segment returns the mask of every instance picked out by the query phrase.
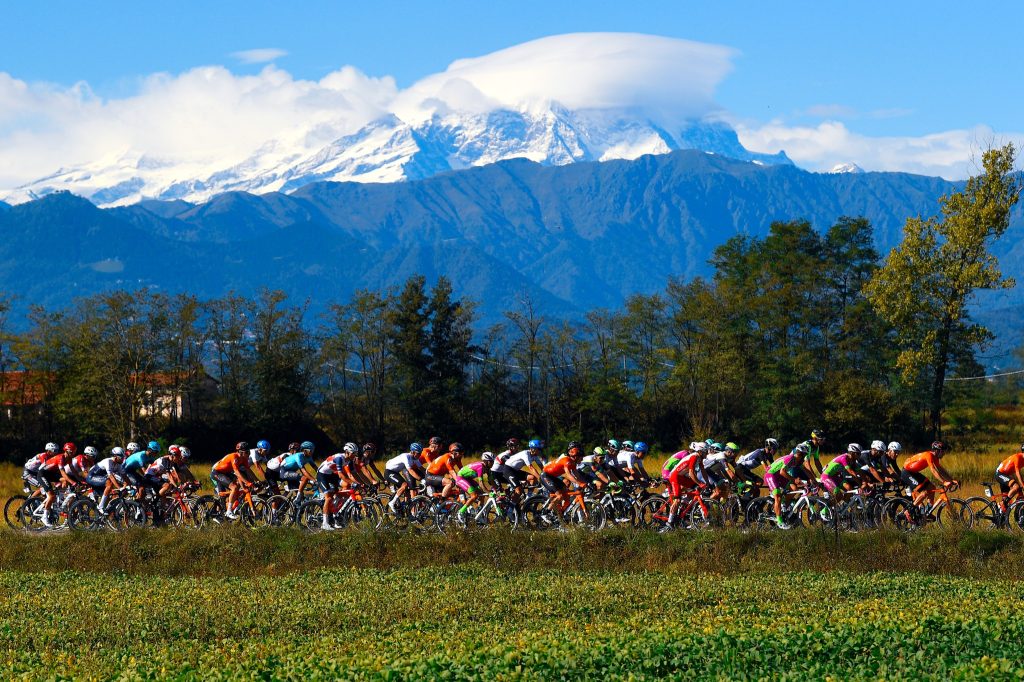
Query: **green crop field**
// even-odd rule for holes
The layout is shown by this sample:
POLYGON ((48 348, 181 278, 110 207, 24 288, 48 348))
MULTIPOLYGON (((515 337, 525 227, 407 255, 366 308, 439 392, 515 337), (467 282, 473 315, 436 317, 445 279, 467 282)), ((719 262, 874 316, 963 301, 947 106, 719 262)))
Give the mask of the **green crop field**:
POLYGON ((331 569, 273 577, 198 579, 74 573, 36 574, 0 573, 0 588, 6 596, 0 611, 0 640, 7 663, 5 677, 32 679, 63 676, 85 679, 461 679, 498 680, 579 678, 598 679, 990 679, 1020 674, 1024 610, 1017 583, 916 575, 779 573, 729 577, 619 572, 509 572, 474 567, 378 570, 331 569))

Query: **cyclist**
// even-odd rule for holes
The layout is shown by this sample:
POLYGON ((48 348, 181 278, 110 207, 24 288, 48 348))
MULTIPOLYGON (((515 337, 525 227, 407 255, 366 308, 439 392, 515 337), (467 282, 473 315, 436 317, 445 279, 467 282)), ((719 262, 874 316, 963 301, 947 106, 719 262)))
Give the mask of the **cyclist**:
POLYGON ((1014 498, 1019 497, 1024 487, 1021 470, 1024 465, 1024 445, 1022 445, 1020 451, 1011 455, 1002 461, 998 466, 995 473, 996 479, 1003 495, 1000 503, 1002 511, 1006 512, 1007 506, 1014 498))
POLYGON ((139 450, 126 458, 123 466, 125 478, 136 488, 136 499, 141 499, 147 487, 150 483, 145 476, 145 471, 161 451, 161 447, 157 441, 150 441, 145 450, 139 450))
POLYGON ((496 455, 490 471, 491 480, 496 487, 503 485, 514 487, 513 479, 508 476, 510 470, 506 465, 508 458, 519 451, 519 440, 514 437, 507 439, 505 449, 496 455))
MULTIPOLYGON (((327 457, 317 470, 317 484, 324 496, 322 512, 322 530, 331 530, 329 509, 336 496, 342 491, 347 490, 356 482, 351 475, 349 457, 353 454, 346 450, 327 457)), ((348 443, 346 447, 350 446, 355 450, 355 443, 348 443)))
POLYGON ((880 484, 885 482, 885 475, 887 472, 886 461, 886 446, 881 440, 875 440, 871 443, 870 450, 859 450, 857 463, 859 464, 860 477, 866 482, 873 484, 877 483, 880 484))
MULTIPOLYGON (((856 466, 862 453, 861 447, 856 443, 849 443, 846 452, 832 459, 825 467, 819 479, 822 485, 835 500, 837 504, 841 504, 845 498, 845 482, 847 478, 857 481, 862 478, 863 474, 858 472, 856 466)), ((824 509, 821 514, 826 514, 824 509)))
POLYGON ((249 451, 249 462, 250 472, 254 469, 259 472, 261 477, 266 481, 266 466, 268 462, 270 454, 270 443, 266 440, 258 440, 256 447, 249 451))
POLYGON ((931 444, 931 449, 912 456, 905 461, 902 471, 902 480, 905 484, 913 489, 913 505, 918 506, 927 498, 930 505, 934 498, 936 489, 933 483, 923 474, 926 469, 930 470, 947 487, 959 487, 959 482, 953 479, 941 464, 941 460, 945 453, 944 444, 940 441, 936 441, 931 444))
POLYGON ((667 522, 659 531, 666 532, 674 527, 676 520, 676 515, 684 492, 691 491, 699 486, 697 479, 707 476, 703 470, 703 459, 708 450, 707 444, 702 442, 694 442, 693 450, 680 459, 668 475, 669 511, 667 522))
POLYGON ((195 483, 197 488, 200 487, 198 481, 190 468, 190 463, 192 455, 191 451, 187 446, 171 446, 178 448, 179 463, 175 470, 179 481, 179 485, 190 482, 195 483))
POLYGON ((527 448, 511 456, 506 460, 505 465, 508 469, 506 476, 510 481, 517 494, 521 491, 522 486, 533 476, 535 480, 539 480, 544 464, 541 454, 545 443, 539 439, 530 439, 527 448))
POLYGON ((808 446, 804 464, 807 475, 799 476, 804 480, 816 480, 821 474, 823 468, 821 462, 821 447, 826 443, 825 431, 819 428, 812 430, 810 439, 805 442, 808 446))
POLYGON ((22 478, 24 482, 26 494, 32 487, 31 497, 38 496, 43 489, 40 480, 39 470, 46 459, 58 453, 59 447, 56 443, 50 442, 45 445, 44 451, 29 459, 25 464, 23 468, 22 478))
POLYGON ((247 442, 241 441, 236 444, 235 451, 227 454, 212 466, 210 477, 217 494, 221 495, 227 490, 226 510, 225 515, 228 519, 237 520, 238 516, 235 512, 235 502, 241 486, 247 486, 257 482, 248 465, 248 453, 249 447, 247 442))
POLYGON ((567 452, 551 462, 543 466, 540 478, 541 484, 549 494, 550 498, 549 504, 554 510, 554 504, 558 505, 556 511, 559 516, 566 510, 570 503, 567 494, 566 482, 570 483, 577 487, 582 486, 582 481, 575 476, 576 467, 579 462, 582 451, 579 442, 571 441, 567 448, 567 452))
POLYGON ((377 448, 374 443, 368 442, 363 444, 359 462, 359 472, 366 480, 367 485, 373 485, 384 482, 383 476, 377 467, 375 461, 377 453, 377 448))
POLYGON ((697 446, 697 442, 691 442, 688 448, 677 452, 667 457, 662 465, 661 477, 662 483, 667 487, 669 483, 669 476, 679 461, 689 455, 697 446))
POLYGON ((649 450, 648 445, 644 442, 639 442, 634 445, 630 444, 630 448, 622 447, 616 458, 616 464, 623 477, 646 488, 650 483, 650 478, 643 465, 643 458, 649 450))
POLYGON ((735 473, 733 468, 738 448, 735 444, 730 442, 724 447, 716 441, 708 449, 708 453, 703 460, 703 476, 698 476, 698 482, 708 485, 712 487, 711 499, 720 499, 725 497, 728 483, 735 479, 735 473))
POLYGON ((293 490, 292 483, 297 483, 297 494, 301 497, 305 486, 316 479, 316 467, 312 455, 315 449, 314 443, 305 441, 300 444, 295 442, 295 452, 288 453, 278 466, 278 478, 285 483, 288 490, 293 490))
POLYGON ((389 509, 395 514, 395 504, 404 496, 411 498, 411 488, 423 479, 423 469, 418 457, 423 449, 420 444, 415 442, 410 445, 409 451, 387 460, 385 464, 384 479, 395 488, 395 492, 388 504, 389 509))
POLYGON ((96 464, 89 470, 86 481, 100 499, 96 509, 102 514, 106 514, 106 504, 115 489, 120 490, 123 485, 123 477, 124 449, 120 447, 113 447, 109 457, 105 458, 96 464))
POLYGON ((53 526, 49 518, 53 504, 56 500, 55 488, 61 486, 74 486, 74 481, 67 476, 64 470, 67 464, 77 452, 77 448, 74 443, 68 441, 60 452, 50 454, 40 465, 38 471, 40 484, 46 495, 42 510, 42 523, 48 527, 53 526))
POLYGON ((126 457, 130 457, 139 451, 140 447, 138 443, 134 442, 129 442, 125 447, 126 457))
POLYGON ((790 527, 783 519, 781 510, 782 496, 787 492, 792 481, 801 478, 800 472, 806 473, 804 466, 804 460, 810 448, 809 443, 804 442, 797 445, 791 453, 776 460, 767 468, 764 478, 764 483, 773 498, 777 526, 782 529, 786 529, 790 527))
POLYGON ((484 481, 484 472, 488 471, 494 460, 494 454, 490 452, 483 452, 480 461, 463 466, 457 473, 455 480, 457 486, 467 497, 458 512, 460 518, 465 519, 468 514, 470 508, 482 493, 488 492, 488 488, 484 481))
POLYGON ((577 466, 576 476, 588 484, 594 484, 598 489, 608 484, 610 480, 607 472, 610 467, 614 465, 610 456, 604 448, 599 446, 594 448, 591 454, 583 457, 577 466))
POLYGON ((434 436, 429 439, 427 447, 423 449, 419 456, 420 461, 425 467, 442 455, 442 445, 441 438, 437 436, 434 436))
POLYGON ((433 460, 426 468, 425 482, 428 488, 435 493, 439 487, 441 490, 441 497, 445 498, 450 495, 455 484, 455 479, 459 470, 462 466, 463 446, 456 441, 449 446, 448 452, 433 460))
POLYGON ((94 446, 87 446, 82 453, 72 457, 64 466, 62 471, 68 478, 76 484, 85 485, 88 472, 95 463, 98 452, 94 446))
POLYGON ((168 454, 154 460, 145 470, 145 477, 149 486, 156 491, 158 497, 165 497, 174 486, 180 485, 182 481, 178 474, 179 467, 183 467, 184 463, 180 447, 172 444, 168 449, 168 454))
POLYGON ((764 446, 748 453, 737 459, 735 470, 737 478, 740 482, 750 483, 753 487, 753 494, 757 497, 762 481, 762 477, 753 471, 759 467, 769 468, 779 449, 779 440, 770 437, 765 440, 764 446))
POLYGON ((901 479, 901 470, 897 462, 897 458, 902 451, 902 447, 899 442, 893 441, 887 445, 886 460, 886 466, 888 474, 888 481, 897 482, 901 479))
POLYGON ((280 468, 282 463, 289 457, 295 454, 299 451, 300 442, 291 442, 286 451, 274 457, 268 459, 266 463, 266 469, 264 473, 264 479, 268 482, 275 493, 279 492, 279 486, 282 481, 280 468))

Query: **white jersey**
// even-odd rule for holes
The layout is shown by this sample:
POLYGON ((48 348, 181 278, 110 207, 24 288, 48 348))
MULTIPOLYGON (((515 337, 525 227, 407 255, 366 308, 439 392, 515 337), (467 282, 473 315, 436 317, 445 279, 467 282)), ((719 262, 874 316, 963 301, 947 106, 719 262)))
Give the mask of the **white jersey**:
POLYGON ((254 448, 249 451, 249 455, 248 459, 250 466, 267 463, 268 459, 266 455, 260 453, 258 448, 254 448))
POLYGON ((544 467, 544 461, 540 456, 532 455, 528 449, 519 452, 507 458, 504 465, 520 471, 525 468, 531 463, 541 467, 544 467))
POLYGON ((505 450, 496 455, 490 469, 493 472, 499 472, 502 466, 506 464, 508 458, 512 456, 513 453, 509 450, 505 450))
POLYGON ((96 467, 100 468, 107 476, 123 474, 123 459, 115 457, 109 457, 102 460, 96 464, 96 467))
POLYGON ((411 454, 407 452, 399 455, 388 460, 385 464, 385 469, 391 471, 407 470, 415 467, 419 460, 411 454))
POLYGON ((266 466, 268 470, 276 471, 280 466, 285 459, 294 453, 289 452, 285 452, 268 460, 266 466))
POLYGON ((628 468, 636 470, 643 468, 642 463, 634 451, 621 451, 617 454, 616 461, 617 465, 623 469, 628 468))

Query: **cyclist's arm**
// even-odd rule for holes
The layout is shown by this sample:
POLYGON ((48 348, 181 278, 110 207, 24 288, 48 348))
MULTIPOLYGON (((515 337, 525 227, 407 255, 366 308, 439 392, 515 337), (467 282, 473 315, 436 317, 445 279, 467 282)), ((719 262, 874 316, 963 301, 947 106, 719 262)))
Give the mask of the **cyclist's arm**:
POLYGON ((243 470, 236 462, 232 463, 232 467, 238 481, 242 483, 254 483, 251 473, 247 470, 243 470))
POLYGON ((809 460, 806 464, 812 479, 820 476, 823 469, 822 468, 820 460, 820 456, 814 456, 809 458, 809 460))
POLYGON ((372 480, 376 482, 383 483, 384 479, 383 475, 377 468, 374 462, 370 462, 364 467, 369 469, 373 473, 372 480))
POLYGON ((897 458, 893 457, 894 458, 889 458, 889 462, 893 477, 893 481, 894 480, 898 481, 901 476, 901 470, 897 462, 897 458))
POLYGON ((1021 467, 1018 465, 1014 467, 1014 476, 1018 484, 1024 492, 1024 480, 1022 480, 1021 467))
POLYGON ((879 483, 883 483, 884 479, 875 467, 874 465, 868 464, 868 470, 872 477, 879 483))
POLYGON ((929 467, 937 478, 938 477, 944 484, 946 483, 953 482, 953 479, 941 464, 936 462, 929 467))

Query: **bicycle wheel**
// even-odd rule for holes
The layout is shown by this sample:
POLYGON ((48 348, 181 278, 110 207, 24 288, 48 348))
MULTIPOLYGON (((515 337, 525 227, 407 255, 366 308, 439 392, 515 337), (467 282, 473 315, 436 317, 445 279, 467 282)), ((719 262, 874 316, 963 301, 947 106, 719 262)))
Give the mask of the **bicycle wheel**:
POLYGON ((1018 500, 1010 505, 1007 513, 1008 525, 1013 532, 1020 532, 1024 531, 1024 500, 1018 500))
POLYGON ((974 517, 971 509, 965 501, 958 498, 950 498, 947 503, 943 502, 936 510, 936 522, 941 526, 945 528, 964 530, 972 527, 974 521, 974 517))
POLYGON ((195 503, 198 518, 201 525, 220 525, 230 521, 224 516, 225 510, 223 499, 218 496, 210 495, 203 495, 198 498, 195 503))
POLYGON ((971 510, 974 520, 978 528, 985 530, 1004 528, 1007 526, 1007 517, 1002 512, 994 501, 984 497, 977 496, 966 499, 966 503, 971 510))
POLYGON ((250 529, 254 529, 266 524, 266 512, 264 502, 261 498, 251 497, 251 504, 247 501, 241 500, 238 505, 238 514, 241 521, 244 526, 250 529))
POLYGON ((605 508, 600 504, 595 501, 583 499, 570 506, 565 519, 569 524, 589 530, 594 531, 598 531, 604 528, 606 521, 605 508))
POLYGON ((730 495, 728 499, 722 504, 723 522, 723 526, 733 527, 745 525, 745 515, 743 505, 739 498, 735 495, 730 495))
POLYGON ((22 507, 28 498, 27 495, 20 494, 12 496, 5 502, 4 509, 5 520, 9 528, 16 530, 21 530, 25 527, 21 524, 20 513, 22 507))
POLYGON ((774 506, 772 498, 768 497, 759 497, 751 501, 746 510, 746 522, 749 527, 756 528, 760 530, 767 530, 777 528, 774 516, 774 506))
POLYGON ((69 526, 72 530, 89 531, 96 530, 102 527, 103 523, 103 519, 96 505, 92 500, 86 499, 78 499, 71 507, 68 512, 68 522, 69 526))
POLYGON ((917 521, 917 511, 911 501, 905 498, 898 497, 889 500, 884 509, 882 516, 882 526, 903 532, 911 532, 916 530, 920 527, 917 521))
POLYGON ((801 525, 808 528, 818 528, 827 526, 831 527, 834 511, 826 500, 822 498, 813 496, 809 496, 798 502, 799 504, 792 514, 795 518, 794 520, 801 525))
POLYGON ((433 513, 434 525, 437 532, 443 533, 454 524, 456 524, 456 516, 461 505, 458 501, 446 499, 436 503, 433 508, 433 513))
POLYGON ((33 532, 37 532, 46 528, 41 519, 42 512, 43 498, 35 497, 37 498, 28 498, 21 506, 18 511, 18 517, 22 528, 33 532))
POLYGON ((355 503, 347 513, 347 525, 359 531, 368 533, 377 529, 380 524, 381 514, 375 501, 362 500, 355 503))
POLYGON ((640 506, 639 512, 637 515, 637 522, 640 527, 648 529, 659 529, 667 524, 669 511, 669 503, 666 498, 658 497, 651 497, 644 501, 640 506))
POLYGON ((294 506, 289 498, 283 495, 274 495, 267 500, 265 505, 266 525, 273 527, 282 527, 290 525, 294 522, 294 506))
POLYGON ((721 504, 718 500, 703 500, 703 507, 699 503, 693 505, 688 515, 688 527, 694 530, 706 530, 712 528, 720 528, 724 522, 724 513, 721 504))
POLYGON ((323 501, 319 499, 314 498, 304 502, 300 508, 297 520, 299 527, 311 532, 318 532, 322 530, 323 512, 323 501))
POLYGON ((535 495, 526 499, 523 504, 523 516, 525 524, 530 528, 534 530, 546 530, 557 524, 557 520, 552 512, 546 508, 548 502, 543 496, 535 495))
POLYGON ((631 499, 623 495, 616 495, 610 497, 608 501, 602 505, 605 513, 607 523, 610 525, 621 526, 636 526, 637 507, 633 504, 631 499))

